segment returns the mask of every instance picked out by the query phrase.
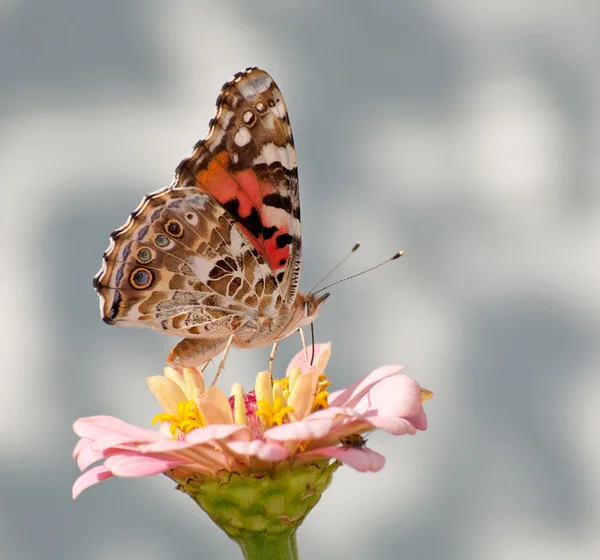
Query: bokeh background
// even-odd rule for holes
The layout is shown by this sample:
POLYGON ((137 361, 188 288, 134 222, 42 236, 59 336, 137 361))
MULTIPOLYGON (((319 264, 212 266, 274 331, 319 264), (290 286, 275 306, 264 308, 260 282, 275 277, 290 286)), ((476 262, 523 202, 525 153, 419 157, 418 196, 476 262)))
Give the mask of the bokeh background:
MULTIPOLYGON (((386 468, 378 474, 360 474, 344 467, 298 534, 303 558, 482 560, 596 558, 600 550, 600 186, 600 4, 590 1, 496 0, 481 2, 430 0, 371 3, 356 1, 159 2, 2 0, 0 5, 0 183, 5 247, 1 278, 3 372, 0 396, 0 555, 3 560, 86 559, 240 558, 239 552, 166 477, 101 483, 71 502, 71 485, 79 473, 70 453, 76 440, 70 425, 79 416, 110 414, 147 427, 158 410, 144 379, 158 372, 175 339, 147 330, 111 328, 101 323, 91 283, 112 230, 121 225, 144 194, 169 183, 175 166, 205 132, 220 87, 235 72, 253 64, 269 70, 285 94, 293 124, 300 171, 304 245, 303 289, 307 289, 359 240, 364 245, 344 270, 353 273, 403 248, 404 259, 336 288, 316 326, 318 340, 334 343, 329 372, 336 387, 346 386, 378 365, 403 362, 409 374, 437 394, 426 406, 431 428, 415 437, 371 436, 369 443, 388 457, 386 468)), ((269 349, 231 353, 222 387, 238 379, 249 385, 254 372, 265 368, 269 349)), ((282 344, 276 365, 281 369, 301 345, 296 337, 282 344)))

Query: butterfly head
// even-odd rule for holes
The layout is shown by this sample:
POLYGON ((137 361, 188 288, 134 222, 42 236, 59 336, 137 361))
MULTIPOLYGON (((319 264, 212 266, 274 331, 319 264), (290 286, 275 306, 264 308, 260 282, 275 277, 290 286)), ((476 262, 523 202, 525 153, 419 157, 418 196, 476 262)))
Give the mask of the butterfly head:
POLYGON ((302 315, 299 326, 307 325, 313 322, 320 312, 325 302, 330 295, 329 293, 321 294, 314 294, 310 293, 302 296, 303 300, 302 307, 302 315))

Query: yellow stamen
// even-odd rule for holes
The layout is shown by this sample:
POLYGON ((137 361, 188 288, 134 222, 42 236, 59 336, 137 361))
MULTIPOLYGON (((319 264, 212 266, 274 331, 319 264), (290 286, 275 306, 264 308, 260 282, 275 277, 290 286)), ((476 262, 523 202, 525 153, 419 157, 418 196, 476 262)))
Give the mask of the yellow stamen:
POLYGON ((326 391, 320 391, 316 396, 314 401, 312 411, 328 408, 328 403, 327 399, 330 393, 326 391))
POLYGON ((254 413, 261 419, 261 423, 266 427, 270 427, 274 425, 279 425, 283 423, 289 413, 293 412, 293 408, 287 405, 286 391, 283 390, 281 381, 276 380, 273 384, 269 400, 268 398, 257 400, 257 411, 254 413))
POLYGON ((178 403, 177 414, 162 413, 154 416, 151 423, 154 425, 158 422, 163 423, 168 422, 171 424, 170 431, 175 437, 178 430, 184 433, 188 433, 194 429, 202 427, 206 425, 204 419, 195 402, 192 400, 178 403))

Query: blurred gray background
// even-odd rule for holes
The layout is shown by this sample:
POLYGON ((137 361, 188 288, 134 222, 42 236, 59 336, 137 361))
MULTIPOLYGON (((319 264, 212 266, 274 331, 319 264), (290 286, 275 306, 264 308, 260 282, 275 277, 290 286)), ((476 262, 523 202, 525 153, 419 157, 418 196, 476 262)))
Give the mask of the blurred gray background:
MULTIPOLYGON (((286 97, 294 129, 300 172, 304 244, 303 290, 307 289, 360 239, 364 246, 344 270, 349 274, 403 249, 404 259, 336 288, 316 326, 317 339, 334 343, 328 374, 339 389, 381 364, 404 363, 408 373, 437 394, 426 406, 431 428, 415 437, 371 436, 369 443, 388 457, 383 472, 363 475, 343 467, 298 534, 302 558, 485 560, 595 558, 600 550, 600 290, 600 70, 600 4, 590 1, 555 2, 538 0, 354 2, 158 2, 0 0, 0 183, 3 205, 2 238, 9 240, 1 277, 3 370, 0 398, 0 556, 3 560, 88 559, 240 558, 239 552, 166 477, 107 481, 71 501, 71 485, 79 473, 70 455, 76 440, 70 426, 77 417, 107 413, 146 427, 158 409, 144 379, 158 373, 175 339, 149 330, 110 328, 101 322, 91 283, 112 230, 121 225, 143 195, 170 182, 174 168, 206 130, 220 86, 237 71, 254 64, 271 72, 286 97)), ((231 353, 221 387, 241 379, 248 389, 254 372, 265 368, 269 349, 231 353)), ((280 369, 301 346, 297 337, 283 343, 276 363, 280 369)))

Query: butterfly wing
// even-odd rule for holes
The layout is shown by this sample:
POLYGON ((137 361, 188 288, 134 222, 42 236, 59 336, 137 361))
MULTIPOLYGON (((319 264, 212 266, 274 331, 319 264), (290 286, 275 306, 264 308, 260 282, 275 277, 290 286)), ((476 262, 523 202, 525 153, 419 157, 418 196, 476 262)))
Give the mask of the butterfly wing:
POLYGON ((230 335, 255 311, 259 296, 275 290, 275 283, 268 266, 229 215, 212 196, 195 188, 173 191, 167 188, 147 196, 132 214, 126 224, 111 235, 111 244, 105 255, 102 269, 95 278, 94 285, 100 296, 102 315, 106 323, 134 326, 148 326, 180 336, 198 336, 217 338, 230 335))
POLYGON ((261 315, 275 316, 280 308, 293 302, 298 285, 301 247, 297 174, 293 141, 283 97, 271 78, 261 70, 251 69, 237 75, 223 87, 207 137, 196 145, 191 155, 179 165, 172 185, 145 197, 124 226, 113 232, 109 249, 105 252, 103 267, 94 280, 94 285, 99 294, 103 319, 110 324, 148 326, 180 336, 222 340, 237 330, 247 319, 261 315))
POLYGON ((224 85, 218 100, 215 117, 211 120, 208 136, 197 144, 189 157, 182 161, 177 169, 173 189, 195 186, 215 197, 240 227, 248 239, 267 263, 272 271, 285 304, 291 305, 297 292, 301 263, 301 231, 298 177, 294 144, 287 108, 282 93, 268 73, 256 68, 249 68, 224 85))

